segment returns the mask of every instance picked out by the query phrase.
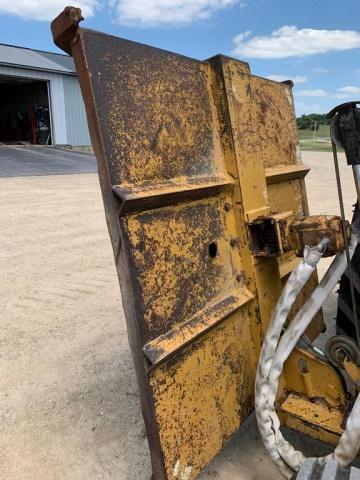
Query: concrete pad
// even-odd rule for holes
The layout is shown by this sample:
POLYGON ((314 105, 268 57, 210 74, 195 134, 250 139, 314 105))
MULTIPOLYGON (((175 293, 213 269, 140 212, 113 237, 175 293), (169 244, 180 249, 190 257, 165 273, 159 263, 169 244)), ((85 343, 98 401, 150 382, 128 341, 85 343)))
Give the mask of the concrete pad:
POLYGON ((97 168, 95 156, 91 154, 69 151, 59 148, 39 146, 10 146, 0 144, 0 177, 38 176, 51 175, 97 173, 97 168))

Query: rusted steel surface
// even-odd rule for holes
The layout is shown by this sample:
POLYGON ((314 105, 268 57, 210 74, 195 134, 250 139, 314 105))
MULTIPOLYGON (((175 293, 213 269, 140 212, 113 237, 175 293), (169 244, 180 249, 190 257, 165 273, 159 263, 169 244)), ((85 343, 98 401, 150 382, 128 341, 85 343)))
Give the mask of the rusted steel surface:
POLYGON ((229 295, 223 299, 198 313, 187 321, 159 336, 154 340, 149 342, 144 346, 143 351, 152 364, 156 365, 183 349, 191 342, 199 337, 215 325, 229 316, 235 311, 253 298, 249 291, 245 290, 237 295, 229 295))
POLYGON ((253 255, 257 257, 278 257, 292 250, 288 240, 290 227, 294 220, 293 212, 282 212, 264 217, 260 217, 251 222, 248 222, 248 226, 250 238, 251 247, 253 255))
POLYGON ((152 372, 150 382, 155 400, 155 406, 164 458, 173 460, 166 462, 167 478, 196 478, 199 472, 222 447, 225 439, 238 428, 252 410, 253 396, 253 383, 255 364, 249 350, 248 312, 242 311, 240 315, 233 315, 221 323, 213 330, 192 344, 176 358, 167 362, 152 372))
POLYGON ((312 355, 312 353, 303 349, 297 349, 285 363, 284 370, 287 379, 287 390, 292 392, 298 395, 305 394, 308 399, 318 398, 330 407, 337 407, 341 408, 345 403, 345 395, 343 382, 336 369, 323 360, 312 355))
MULTIPOLYGON (((282 212, 266 216, 262 216, 247 224, 248 226, 252 251, 254 256, 261 257, 278 257, 285 254, 290 251, 294 251, 298 257, 302 257, 305 246, 315 246, 325 237, 329 239, 329 243, 323 257, 332 256, 345 249, 345 244, 342 226, 342 221, 340 217, 325 215, 309 216, 296 220, 292 211, 289 212, 282 212)), ((345 228, 348 242, 351 236, 351 228, 347 221, 345 228)))
POLYGON ((292 164, 290 165, 285 165, 266 168, 265 169, 266 182, 268 186, 269 185, 277 183, 282 183, 291 180, 302 179, 306 177, 310 170, 309 168, 302 164, 292 164))
MULTIPOLYGON (((291 225, 290 230, 289 241, 297 256, 302 256, 305 245, 316 246, 322 238, 327 237, 330 241, 325 252, 324 256, 332 256, 345 249, 345 241, 343 233, 341 217, 336 216, 320 215, 302 218, 296 221, 291 225)), ((350 240, 351 232, 349 223, 347 221, 345 228, 348 240, 350 240)))
POLYGON ((331 409, 319 400, 312 401, 301 395, 292 394, 287 397, 285 401, 281 406, 279 412, 282 423, 290 428, 300 431, 312 437, 330 444, 337 444, 339 437, 343 431, 342 427, 343 417, 342 413, 337 409, 331 409))
POLYGON ((137 374, 142 408, 150 449, 155 480, 175 479, 192 480, 219 451, 254 407, 253 388, 257 360, 263 335, 294 258, 293 252, 286 252, 278 258, 253 258, 246 224, 261 216, 291 210, 297 218, 308 213, 303 180, 307 170, 299 161, 291 87, 251 76, 248 64, 219 55, 204 62, 78 27, 79 11, 68 9, 52 23, 55 42, 74 57, 84 99, 93 146, 96 154, 107 222, 119 277, 130 343, 137 374))
POLYGON ((72 51, 70 42, 74 41, 76 37, 79 23, 83 20, 81 9, 76 7, 68 6, 64 10, 51 24, 51 28, 54 40, 58 47, 65 51, 67 53, 71 55, 72 51))
POLYGON ((252 98, 255 104, 253 108, 255 120, 257 142, 260 146, 259 150, 261 163, 266 168, 277 167, 280 165, 284 167, 291 165, 296 166, 298 154, 298 146, 297 129, 294 128, 294 119, 295 115, 294 108, 292 90, 292 86, 288 84, 275 82, 256 76, 252 76, 251 86, 252 92, 252 98))
POLYGON ((346 416, 346 411, 349 406, 346 400, 348 395, 344 388, 344 384, 336 369, 326 362, 314 356, 311 352, 301 349, 296 349, 286 362, 284 368, 284 378, 286 378, 286 393, 279 400, 279 414, 283 424, 327 443, 336 444, 343 431, 343 423, 346 416))

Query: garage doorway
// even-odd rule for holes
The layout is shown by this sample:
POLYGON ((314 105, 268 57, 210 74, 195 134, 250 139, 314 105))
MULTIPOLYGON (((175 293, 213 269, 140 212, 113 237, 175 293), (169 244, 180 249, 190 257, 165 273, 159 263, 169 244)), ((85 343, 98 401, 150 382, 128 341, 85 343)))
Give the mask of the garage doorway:
POLYGON ((24 143, 46 145, 52 145, 52 140, 51 123, 48 82, 42 80, 5 76, 0 75, 0 142, 7 144, 20 144, 24 143))

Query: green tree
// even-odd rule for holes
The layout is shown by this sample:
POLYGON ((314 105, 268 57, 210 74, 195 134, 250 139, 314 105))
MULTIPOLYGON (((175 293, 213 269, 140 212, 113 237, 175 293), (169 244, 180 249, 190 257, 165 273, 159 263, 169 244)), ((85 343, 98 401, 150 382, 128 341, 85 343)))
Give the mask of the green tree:
POLYGON ((313 113, 307 115, 303 114, 302 116, 297 118, 297 125, 299 129, 312 129, 313 131, 314 127, 314 126, 316 122, 316 130, 318 130, 321 124, 322 125, 326 125, 330 124, 330 120, 327 116, 326 114, 321 114, 313 113))

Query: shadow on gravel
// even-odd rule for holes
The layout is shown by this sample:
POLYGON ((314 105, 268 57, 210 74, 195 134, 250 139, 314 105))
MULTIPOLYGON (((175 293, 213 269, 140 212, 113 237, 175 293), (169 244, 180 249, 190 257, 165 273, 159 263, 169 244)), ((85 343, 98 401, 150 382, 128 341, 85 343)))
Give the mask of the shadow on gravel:
POLYGON ((42 176, 51 175, 84 174, 97 173, 97 168, 96 159, 94 155, 86 153, 76 152, 51 147, 29 146, 14 146, 0 145, 0 177, 42 176))

